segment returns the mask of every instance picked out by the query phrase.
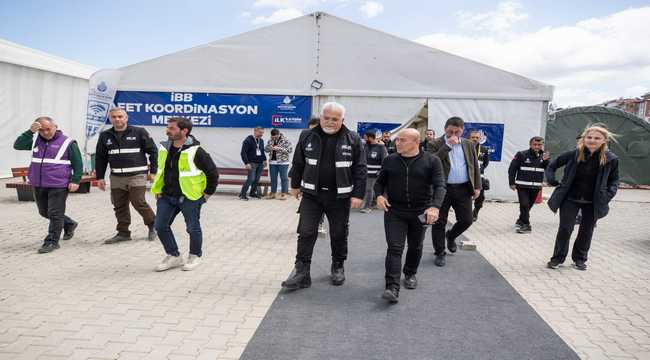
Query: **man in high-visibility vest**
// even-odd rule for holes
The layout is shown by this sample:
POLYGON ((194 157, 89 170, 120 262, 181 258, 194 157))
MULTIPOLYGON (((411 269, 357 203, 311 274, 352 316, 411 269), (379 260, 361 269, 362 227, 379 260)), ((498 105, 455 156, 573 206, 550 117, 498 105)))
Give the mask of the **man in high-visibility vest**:
POLYGON ((533 206, 538 195, 543 186, 544 172, 549 163, 549 153, 543 151, 544 141, 542 137, 536 136, 530 139, 529 144, 530 148, 516 153, 509 167, 509 183, 512 190, 517 191, 518 198, 520 206, 520 214, 518 219, 515 224, 517 233, 529 233, 533 230, 530 224, 530 211, 533 206))
POLYGON ((201 207, 216 190, 219 176, 217 168, 210 156, 200 145, 199 141, 191 135, 192 124, 190 120, 180 117, 173 117, 168 120, 166 131, 169 140, 161 142, 158 152, 158 170, 151 190, 157 199, 157 211, 155 221, 155 229, 167 255, 157 267, 156 271, 162 271, 181 266, 183 270, 189 271, 195 269, 199 265, 202 254, 202 232, 200 222, 200 215, 201 207), (183 214, 190 239, 190 248, 187 263, 180 255, 177 244, 170 226, 179 212, 183 214))

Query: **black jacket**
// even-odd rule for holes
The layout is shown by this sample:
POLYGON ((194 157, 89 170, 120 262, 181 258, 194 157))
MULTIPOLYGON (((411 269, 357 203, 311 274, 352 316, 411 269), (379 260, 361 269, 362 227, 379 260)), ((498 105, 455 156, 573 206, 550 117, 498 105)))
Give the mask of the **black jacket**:
POLYGON ((396 153, 396 144, 394 140, 389 140, 388 142, 384 142, 384 144, 387 150, 388 154, 396 153))
MULTIPOLYGON (((553 186, 557 186, 553 193, 548 201, 549 208, 555 213, 566 199, 576 174, 578 150, 573 150, 564 153, 559 156, 548 165, 545 173, 548 183, 553 186), (556 180, 555 173, 557 169, 564 166, 565 167, 563 177, 561 183, 556 180)), ((618 158, 614 153, 607 151, 606 155, 607 161, 605 165, 599 165, 598 170, 593 197, 594 214, 596 219, 602 218, 608 214, 609 208, 609 203, 616 194, 618 189, 619 183, 618 158)))
POLYGON ((543 160, 543 152, 536 153, 531 149, 528 150, 517 152, 511 162, 508 170, 509 180, 509 185, 515 185, 519 188, 537 189, 541 189, 543 185, 544 175, 544 170, 549 165, 549 160, 543 160))
POLYGON ((369 178, 376 178, 383 162, 388 155, 385 145, 381 144, 370 144, 366 143, 364 146, 364 150, 366 155, 366 159, 369 178))
POLYGON ((113 128, 101 132, 97 142, 95 160, 96 178, 100 180, 105 178, 107 166, 110 164, 112 174, 118 176, 129 176, 139 174, 145 174, 149 173, 154 174, 157 172, 157 148, 153 140, 144 128, 128 126, 119 138, 117 131, 113 128), (147 154, 149 158, 149 162, 147 162, 147 154))
POLYGON ((480 146, 480 144, 476 144, 476 150, 479 162, 480 162, 480 172, 482 175, 489 164, 490 160, 489 150, 486 148, 480 146))
POLYGON ((248 135, 250 136, 246 137, 242 144, 240 155, 242 160, 244 164, 255 163, 262 163, 267 160, 265 153, 265 148, 263 139, 256 140, 253 135, 248 135), (259 149, 261 155, 257 155, 257 149, 259 149))
POLYGON ((373 190, 378 195, 386 194, 389 202, 393 208, 400 210, 414 210, 421 211, 431 207, 440 208, 446 194, 446 181, 443 176, 443 169, 440 159, 428 152, 420 152, 409 164, 398 154, 391 154, 385 159, 373 190))
MULTIPOLYGON (((170 196, 182 196, 179 181, 179 176, 178 163, 180 152, 191 146, 200 145, 199 141, 195 139, 193 135, 189 135, 184 145, 176 152, 173 155, 169 154, 166 160, 164 172, 164 185, 162 190, 163 194, 170 196)), ((208 153, 200 146, 194 157, 194 162, 197 168, 204 172, 206 176, 206 188, 203 192, 211 196, 215 192, 218 184, 219 176, 218 169, 208 153)), ((160 143, 169 152, 172 142, 168 140, 160 143)))
MULTIPOLYGON (((367 174, 366 161, 362 142, 357 134, 350 131, 343 125, 337 136, 336 153, 335 153, 337 193, 337 198, 346 198, 353 197, 363 199, 365 192, 367 174)), ((318 183, 321 154, 321 148, 320 125, 312 129, 304 130, 300 135, 294 154, 291 172, 291 188, 299 188, 306 193, 316 195, 319 189, 318 183)))

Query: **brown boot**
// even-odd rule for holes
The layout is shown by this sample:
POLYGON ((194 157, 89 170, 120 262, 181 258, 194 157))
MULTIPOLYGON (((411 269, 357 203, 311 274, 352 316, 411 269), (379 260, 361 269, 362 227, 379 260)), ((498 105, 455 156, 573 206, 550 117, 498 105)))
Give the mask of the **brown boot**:
POLYGON ((276 194, 274 193, 268 193, 265 198, 266 199, 274 199, 276 198, 276 194))

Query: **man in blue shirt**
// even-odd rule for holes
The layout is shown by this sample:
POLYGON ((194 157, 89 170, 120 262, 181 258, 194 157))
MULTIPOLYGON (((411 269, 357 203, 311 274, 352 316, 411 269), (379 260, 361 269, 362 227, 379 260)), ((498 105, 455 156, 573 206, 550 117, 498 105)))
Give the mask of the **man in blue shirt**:
POLYGON ((432 240, 436 257, 434 263, 438 266, 444 266, 446 262, 445 239, 447 240, 447 247, 452 254, 458 249, 454 240, 472 225, 472 200, 479 196, 481 187, 480 171, 474 142, 461 137, 464 130, 464 121, 459 117, 452 117, 447 120, 445 126, 445 134, 441 137, 434 140, 431 145, 432 152, 439 157, 442 163, 445 177, 447 181, 447 192, 440 210, 439 218, 432 227, 432 240), (456 223, 449 231, 445 231, 450 207, 453 208, 456 215, 456 223))

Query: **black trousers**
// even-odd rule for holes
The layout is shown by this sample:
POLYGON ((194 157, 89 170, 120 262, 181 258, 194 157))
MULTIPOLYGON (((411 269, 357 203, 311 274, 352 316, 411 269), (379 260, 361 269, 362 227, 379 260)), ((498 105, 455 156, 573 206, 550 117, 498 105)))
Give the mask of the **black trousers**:
POLYGON ((435 255, 445 255, 445 231, 450 208, 454 209, 456 217, 456 222, 452 228, 448 231, 448 241, 452 242, 466 230, 470 227, 473 221, 472 216, 472 200, 473 192, 469 183, 462 184, 447 184, 447 192, 442 205, 439 211, 439 219, 432 225, 432 239, 435 255))
POLYGON ((553 257, 550 260, 557 263, 563 263, 568 253, 570 238, 574 228, 578 211, 581 210, 582 214, 582 218, 572 252, 572 260, 575 262, 587 262, 588 254, 596 221, 594 214, 593 204, 576 203, 570 200, 565 200, 562 204, 559 210, 560 214, 560 222, 556 238, 553 257))
POLYGON ((349 219, 351 202, 350 198, 342 199, 336 199, 336 192, 326 191, 322 191, 317 195, 303 194, 299 209, 300 215, 298 229, 298 236, 296 262, 311 263, 314 245, 318 236, 318 228, 323 214, 326 215, 329 225, 329 231, 331 246, 332 262, 344 262, 347 258, 348 247, 347 244, 349 228, 349 219))
POLYGON ((58 242, 61 236, 61 232, 75 223, 71 218, 65 216, 66 202, 68 195, 68 188, 56 188, 34 187, 34 195, 38 209, 39 214, 43 217, 49 220, 48 235, 46 241, 58 242))
POLYGON ((426 231, 426 226, 421 223, 417 216, 425 212, 402 211, 392 208, 384 214, 384 224, 387 247, 387 252, 385 260, 385 274, 386 288, 393 287, 400 288, 400 278, 401 262, 405 244, 405 239, 408 246, 403 271, 405 275, 412 275, 416 274, 422 256, 423 242, 426 231))
POLYGON ((523 224, 530 225, 530 211, 534 204, 540 190, 539 188, 525 188, 517 187, 517 192, 520 210, 518 222, 523 224))

